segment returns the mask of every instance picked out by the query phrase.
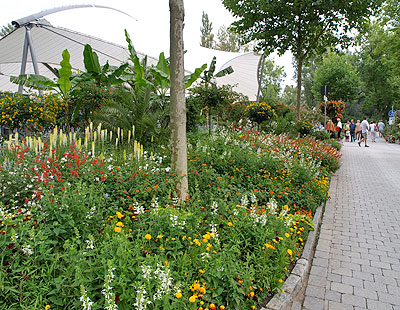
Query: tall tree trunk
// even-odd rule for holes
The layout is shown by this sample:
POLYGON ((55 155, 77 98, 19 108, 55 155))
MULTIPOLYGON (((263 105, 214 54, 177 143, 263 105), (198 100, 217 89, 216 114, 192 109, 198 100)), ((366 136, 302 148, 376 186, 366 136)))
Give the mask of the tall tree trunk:
POLYGON ((296 116, 297 120, 300 120, 300 114, 301 96, 302 76, 302 72, 303 60, 301 56, 297 56, 297 97, 296 112, 296 116))
POLYGON ((184 69, 183 27, 184 17, 184 5, 183 0, 169 0, 170 14, 170 77, 171 81, 170 96, 170 117, 171 139, 171 166, 172 170, 179 178, 176 185, 176 189, 179 199, 182 201, 186 199, 188 190, 187 163, 187 150, 186 127, 186 111, 185 92, 184 69))

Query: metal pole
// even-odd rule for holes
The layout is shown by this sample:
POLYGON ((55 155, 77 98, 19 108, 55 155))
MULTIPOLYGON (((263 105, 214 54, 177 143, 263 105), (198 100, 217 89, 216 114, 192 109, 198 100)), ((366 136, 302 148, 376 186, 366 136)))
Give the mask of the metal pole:
POLYGON ((39 70, 37 61, 36 54, 34 48, 30 30, 31 30, 32 25, 30 24, 26 26, 26 32, 27 38, 29 45, 30 52, 33 65, 35 74, 39 74, 39 70))
MULTIPOLYGON (((25 74, 27 60, 28 48, 28 39, 27 30, 26 30, 24 43, 22 59, 21 65, 20 74, 21 75, 25 74)), ((20 84, 18 87, 18 93, 22 94, 23 90, 23 85, 20 84)))
POLYGON ((264 71, 265 61, 265 55, 262 56, 263 58, 261 70, 261 73, 259 79, 258 91, 257 94, 256 103, 259 103, 259 98, 261 90, 261 85, 264 71))

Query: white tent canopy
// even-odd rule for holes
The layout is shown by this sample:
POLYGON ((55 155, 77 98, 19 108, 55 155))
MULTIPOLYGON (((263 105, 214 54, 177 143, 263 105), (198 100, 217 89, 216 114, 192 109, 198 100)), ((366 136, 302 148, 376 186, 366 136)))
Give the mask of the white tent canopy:
MULTIPOLYGON (((31 22, 30 32, 39 73, 52 79, 55 77, 53 68, 59 68, 63 50, 67 49, 71 56, 70 61, 73 69, 77 71, 84 71, 83 51, 85 44, 90 44, 99 57, 99 61, 102 66, 108 61, 110 65, 117 66, 127 61, 129 56, 127 48, 117 44, 64 28, 52 26, 49 22, 43 19, 31 22)), ((235 86, 234 90, 248 96, 250 100, 255 100, 258 86, 257 75, 257 70, 261 56, 251 53, 242 54, 219 51, 200 47, 189 49, 185 55, 185 66, 187 70, 191 71, 205 63, 210 64, 213 57, 217 56, 217 71, 232 65, 234 70, 232 74, 216 79, 217 86, 229 84, 235 86)), ((20 27, 0 40, 0 91, 16 92, 19 86, 10 82, 10 76, 16 76, 20 74, 26 31, 25 27, 20 27)), ((28 51, 25 74, 34 74, 34 69, 30 51, 28 51)), ((148 64, 156 64, 158 59, 148 56, 148 64)), ((144 57, 143 53, 138 53, 139 57, 144 57)))
MULTIPOLYGON (((129 54, 127 48, 119 45, 96 38, 91 36, 67 29, 50 25, 47 21, 42 20, 35 23, 31 30, 31 34, 37 60, 40 74, 52 78, 56 77, 49 68, 60 67, 59 63, 61 62, 63 50, 67 49, 71 55, 70 62, 74 70, 84 71, 83 52, 85 44, 90 44, 92 48, 98 55, 100 64, 103 65, 108 61, 110 65, 118 66, 122 63, 128 61, 129 54)), ((25 36, 25 28, 21 26, 5 37, 0 40, 0 91, 9 91, 16 92, 18 86, 9 81, 9 76, 18 76, 20 72, 25 36)), ((27 61, 26 74, 33 74, 34 72, 31 57, 28 55, 27 61)), ((156 64, 158 60, 152 57, 148 57, 148 64, 156 64)), ((140 57, 144 57, 142 53, 138 53, 140 57)))

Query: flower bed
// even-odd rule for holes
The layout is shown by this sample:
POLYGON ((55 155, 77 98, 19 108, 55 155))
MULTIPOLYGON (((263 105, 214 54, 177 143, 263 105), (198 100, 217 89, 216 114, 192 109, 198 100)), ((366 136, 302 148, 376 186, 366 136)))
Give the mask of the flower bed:
POLYGON ((338 166, 339 155, 334 148, 311 139, 290 139, 284 136, 262 135, 253 131, 226 131, 218 132, 211 140, 208 136, 193 136, 189 145, 189 199, 184 203, 179 203, 175 197, 174 186, 176 177, 169 169, 169 149, 162 146, 156 146, 148 153, 126 146, 122 148, 100 143, 88 153, 83 146, 52 141, 51 146, 45 144, 42 150, 34 147, 29 139, 0 150, 0 277, 2 285, 0 291, 7 309, 21 308, 42 309, 47 305, 54 309, 174 309, 253 309, 267 297, 279 291, 288 267, 300 254, 308 232, 312 228, 312 213, 319 204, 328 198, 328 177, 338 166))

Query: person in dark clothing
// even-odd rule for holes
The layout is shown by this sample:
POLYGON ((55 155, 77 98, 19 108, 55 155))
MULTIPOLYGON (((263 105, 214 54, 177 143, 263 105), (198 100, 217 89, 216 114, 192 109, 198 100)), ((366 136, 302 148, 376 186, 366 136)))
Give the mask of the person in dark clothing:
POLYGON ((355 141, 356 139, 355 135, 356 125, 354 122, 354 121, 352 118, 350 125, 350 132, 351 142, 355 141))

